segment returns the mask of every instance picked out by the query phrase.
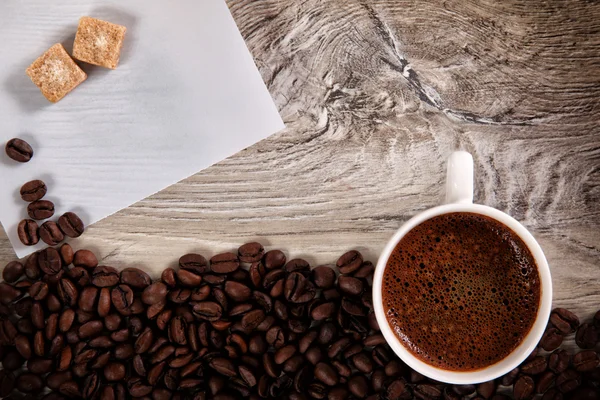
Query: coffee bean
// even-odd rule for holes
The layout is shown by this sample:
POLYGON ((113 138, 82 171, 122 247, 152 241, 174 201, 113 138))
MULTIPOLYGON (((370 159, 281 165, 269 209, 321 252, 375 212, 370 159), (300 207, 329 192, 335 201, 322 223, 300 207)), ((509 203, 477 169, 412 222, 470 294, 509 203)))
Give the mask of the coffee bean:
POLYGON ((363 398, 367 395, 368 391, 368 385, 367 381, 365 377, 361 375, 355 375, 348 380, 348 387, 351 393, 355 396, 359 398, 363 398))
POLYGON ((338 383, 339 379, 338 375, 335 369, 328 364, 321 362, 315 365, 314 374, 315 378, 329 386, 334 386, 338 383))
POLYGON ((45 221, 39 228, 38 234, 39 234, 41 240, 48 245, 54 246, 61 242, 64 238, 63 234, 56 223, 52 221, 45 221))
POLYGON ((53 202, 46 200, 39 200, 32 202, 28 205, 27 210, 29 217, 34 220, 42 220, 50 218, 54 215, 55 208, 53 202))
POLYGON ((17 377, 15 383, 16 388, 20 391, 24 393, 37 393, 43 388, 44 384, 42 378, 37 375, 30 373, 23 373, 17 377))
POLYGON ((311 346, 304 354, 304 356, 311 364, 315 365, 322 361, 324 356, 323 353, 319 347, 315 346, 311 346))
POLYGON ((70 346, 66 346, 60 351, 59 356, 57 363, 57 371, 66 371, 69 367, 73 358, 72 349, 70 346))
POLYGON ((5 282, 10 283, 14 283, 20 279, 24 272, 24 265, 17 261, 13 261, 6 264, 2 273, 2 276, 5 282))
POLYGON ((49 388, 55 391, 59 389, 60 385, 72 379, 72 375, 70 371, 65 372, 53 372, 49 374, 46 378, 46 383, 49 388))
POLYGON ((297 350, 296 346, 291 344, 286 346, 285 346, 277 350, 274 355, 274 359, 275 363, 279 365, 282 364, 294 355, 297 350))
POLYGON ((572 394, 571 398, 573 399, 582 400, 596 400, 600 398, 600 390, 596 387, 597 388, 587 387, 583 387, 576 389, 572 394))
POLYGON ((553 372, 549 371, 546 371, 539 377, 536 385, 536 389, 535 392, 539 394, 542 394, 546 392, 550 387, 554 385, 554 383, 556 376, 553 372))
POLYGON ((544 350, 549 351, 553 351, 561 345, 564 338, 560 332, 557 328, 548 328, 545 332, 540 341, 540 345, 544 350))
POLYGON ((14 339, 14 344, 16 349, 19 353, 24 359, 30 359, 32 355, 32 351, 31 344, 28 339, 25 335, 19 334, 14 339))
POLYGON ((546 357, 538 356, 530 361, 524 363, 521 367, 521 372, 525 374, 532 375, 536 375, 541 373, 545 371, 548 365, 547 362, 546 357))
POLYGON ((176 317, 171 320, 169 328, 169 337, 171 341, 177 344, 182 345, 186 345, 187 343, 186 333, 187 329, 187 322, 181 317, 176 317))
POLYGON ((126 268, 121 271, 120 276, 120 282, 129 286, 136 289, 144 289, 150 285, 151 285, 152 281, 149 275, 145 272, 137 268, 126 268))
POLYGON ((31 307, 30 315, 33 325, 38 329, 44 329, 45 325, 45 321, 44 312, 42 305, 38 302, 34 301, 31 307))
POLYGON ((524 400, 532 398, 534 393, 535 384, 532 378, 528 376, 524 375, 517 379, 514 385, 513 394, 515 400, 524 400))
POLYGON ((60 279, 58 287, 58 294, 63 304, 68 305, 72 307, 77 303, 79 293, 77 287, 68 279, 64 278, 60 279))
POLYGON ((272 250, 264 253, 263 261, 265 268, 269 270, 281 268, 285 265, 286 261, 286 257, 284 253, 279 250, 272 250))
POLYGON ((5 147, 5 151, 9 158, 21 163, 25 163, 29 161, 33 157, 34 153, 32 147, 25 141, 21 139, 17 138, 13 138, 7 142, 5 147))
POLYGON ((98 266, 93 269, 91 276, 91 280, 92 284, 98 287, 109 287, 117 285, 120 279, 119 274, 115 268, 107 266, 98 266))
POLYGON ((352 250, 343 255, 337 260, 336 265, 342 274, 349 274, 354 272, 360 268, 362 264, 363 260, 362 255, 358 251, 352 250))
POLYGON ((230 360, 220 357, 218 357, 213 359, 209 362, 209 366, 217 372, 225 376, 231 377, 236 376, 237 372, 236 368, 230 360))
POLYGON ((117 330, 110 334, 110 339, 115 342, 124 342, 128 340, 130 335, 129 329, 127 328, 122 328, 124 329, 117 330))
POLYGON ((556 380, 556 386, 561 393, 566 393, 570 392, 574 390, 581 385, 581 377, 575 370, 568 369, 563 372, 559 374, 556 380))
POLYGON ((592 325, 587 323, 583 323, 578 329, 575 338, 575 340, 578 346, 583 349, 593 349, 599 340, 599 331, 592 325))
POLYGON ((265 314, 263 310, 256 309, 251 311, 247 313, 243 316, 241 321, 242 327, 245 331, 251 331, 257 327, 265 318, 265 314))
POLYGON ((311 317, 316 321, 324 320, 332 317, 335 313, 337 309, 336 304, 332 302, 328 302, 320 305, 314 308, 311 313, 311 317))
POLYGON ((124 284, 121 284, 112 289, 111 293, 111 297, 112 303, 116 310, 124 315, 128 315, 128 310, 133 303, 134 299, 134 294, 132 289, 128 285, 124 284))
POLYGON ((70 330, 75 318, 75 311, 72 309, 65 309, 59 318, 58 326, 60 331, 62 332, 66 332, 70 330))
POLYGON ((17 299, 21 296, 21 292, 12 286, 8 284, 4 283, 0 283, 0 303, 7 305, 11 303, 17 299))
POLYGON ((108 381, 119 381, 125 378, 126 371, 125 366, 121 363, 117 362, 113 362, 106 365, 103 370, 104 376, 108 381))
POLYGON ((210 260, 210 267, 212 272, 220 274, 226 274, 231 273, 235 271, 239 268, 239 260, 236 254, 232 253, 224 253, 213 256, 210 260))
POLYGON ((494 381, 488 381, 480 383, 476 386, 476 390, 478 394, 482 397, 486 399, 488 399, 492 397, 496 390, 496 385, 494 381))
POLYGON ((104 349, 113 347, 116 344, 107 336, 99 336, 93 339, 92 339, 88 342, 89 346, 93 348, 104 348, 104 349))
POLYGON ((89 399, 93 398, 101 386, 100 379, 96 373, 92 373, 84 379, 83 385, 82 394, 84 398, 89 399))
POLYGON ((103 317, 107 316, 110 311, 111 303, 111 295, 110 291, 107 287, 103 287, 100 292, 98 299, 98 303, 97 310, 99 317, 103 317))
POLYGON ((356 368, 358 370, 363 373, 368 374, 372 372, 373 368, 373 363, 365 352, 360 352, 352 356, 352 362, 356 368))
POLYGON ((440 398, 442 394, 440 390, 436 386, 429 384, 419 384, 414 387, 414 394, 417 399, 436 399, 440 398))
POLYGON ((290 273, 295 272, 300 272, 303 276, 308 277, 310 273, 310 265, 306 260, 298 258, 299 259, 293 259, 287 262, 287 263, 284 267, 285 272, 290 273))
POLYGON ((312 279, 315 285, 320 288, 325 289, 331 288, 334 285, 336 277, 335 273, 333 269, 327 266, 318 266, 312 270, 312 279))
POLYGON ((166 298, 167 292, 168 291, 167 287, 164 283, 160 282, 155 282, 144 289, 143 293, 141 298, 144 303, 150 305, 158 303, 162 301, 166 298))
POLYGON ((599 354, 592 350, 586 350, 578 353, 573 357, 573 366, 576 371, 581 372, 586 372, 591 371, 600 365, 600 359, 599 354))
POLYGON ((357 296, 361 295, 364 289, 363 282, 359 279, 352 277, 341 275, 338 280, 338 286, 342 292, 353 296, 357 296))
POLYGON ((94 337, 100 334, 103 330, 103 325, 102 321, 98 320, 93 320, 95 321, 90 321, 80 326, 78 330, 78 335, 80 339, 84 339, 94 337))
POLYGON ((238 302, 247 301, 250 297, 252 293, 251 289, 247 286, 241 283, 234 281, 227 281, 224 287, 225 293, 233 300, 238 302))
POLYGON ((54 275, 60 272, 62 268, 62 261, 60 255, 56 249, 49 247, 39 252, 37 258, 39 268, 45 273, 49 275, 54 275))
POLYGON ((145 385, 142 379, 138 377, 130 378, 127 382, 127 388, 130 395, 134 397, 142 397, 147 395, 151 393, 153 388, 149 385, 145 385))
POLYGON ((189 287, 198 287, 202 281, 202 277, 192 272, 185 269, 180 269, 177 273, 177 279, 181 285, 189 287))
POLYGON ((241 262, 250 263, 256 262, 260 261, 265 253, 263 247, 260 243, 254 242, 250 242, 252 243, 247 243, 239 247, 238 252, 239 258, 241 262))
POLYGON ((81 267, 89 269, 92 269, 98 266, 98 261, 96 257, 92 252, 88 250, 83 249, 76 252, 75 251, 73 263, 76 267, 81 267))
POLYGON ((579 320, 577 316, 568 310, 561 308, 557 308, 552 311, 550 318, 550 321, 558 330, 564 334, 568 334, 576 331, 579 326, 579 320))
POLYGON ((563 400, 563 394, 560 392, 555 388, 551 388, 542 396, 542 400, 563 400))
POLYGON ((74 212, 68 212, 59 217, 58 221, 58 225, 61 231, 67 236, 71 238, 76 238, 80 236, 84 231, 84 225, 81 219, 74 212))
POLYGON ((558 350, 554 352, 549 356, 548 365, 549 369, 555 373, 559 374, 566 370, 569 366, 571 361, 571 356, 567 351, 563 350, 558 350))
POLYGON ((23 219, 18 225, 17 231, 19 239, 24 245, 29 246, 35 245, 39 242, 38 229, 38 223, 31 219, 23 219))
POLYGON ((294 272, 289 274, 285 282, 285 299, 292 303, 305 303, 311 301, 315 296, 316 291, 314 285, 308 279, 298 272, 294 272))
POLYGON ((60 255, 64 266, 68 266, 73 263, 74 259, 74 251, 71 245, 67 243, 65 243, 60 247, 59 252, 60 255))
POLYGON ((2 361, 2 368, 9 371, 13 371, 20 368, 23 364, 25 360, 23 358, 16 350, 10 350, 4 357, 2 361))
POLYGON ((132 345, 128 343, 123 343, 118 345, 117 345, 114 350, 114 357, 118 360, 128 360, 132 358, 134 354, 134 350, 132 345))

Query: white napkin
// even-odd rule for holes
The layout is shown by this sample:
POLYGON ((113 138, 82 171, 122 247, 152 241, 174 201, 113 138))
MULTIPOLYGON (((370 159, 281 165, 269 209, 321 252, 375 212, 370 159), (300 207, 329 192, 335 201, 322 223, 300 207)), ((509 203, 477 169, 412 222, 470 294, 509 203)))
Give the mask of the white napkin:
POLYGON ((97 1, 89 0, 59 0, 49 5, 46 0, 3 0, 0 4, 0 134, 0 220, 13 245, 18 257, 24 257, 43 245, 28 247, 21 245, 17 235, 17 224, 27 216, 25 202, 20 199, 19 190, 22 184, 33 179, 43 179, 48 187, 47 199, 55 202, 55 220, 66 211, 76 211, 87 226, 219 161, 282 129, 284 125, 240 34, 223 0, 179 0, 175 2, 160 0, 97 1), (24 73, 28 65, 55 43, 62 42, 70 53, 79 18, 85 15, 107 20, 128 27, 120 62, 116 71, 79 63, 89 75, 87 80, 56 104, 49 103, 24 73), (4 142, 13 137, 23 138, 33 146, 35 154, 28 164, 12 162, 3 152, 4 142))

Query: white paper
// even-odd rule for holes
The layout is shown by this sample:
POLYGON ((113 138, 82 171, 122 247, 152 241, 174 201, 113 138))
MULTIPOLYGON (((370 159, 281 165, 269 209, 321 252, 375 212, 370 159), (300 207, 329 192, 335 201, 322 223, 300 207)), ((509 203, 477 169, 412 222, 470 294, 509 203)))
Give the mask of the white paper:
POLYGON ((42 246, 26 247, 19 242, 16 230, 19 221, 27 216, 25 202, 20 199, 19 187, 31 179, 43 179, 48 187, 47 199, 55 202, 55 220, 66 211, 75 211, 89 225, 225 158, 282 129, 284 125, 240 34, 223 0, 136 0, 118 1, 62 0, 49 3, 45 0, 1 0, 0 5, 0 138, 2 145, 11 137, 22 137, 34 147, 35 155, 29 163, 19 164, 9 159, 2 150, 0 157, 0 220, 14 247, 18 257, 23 257, 42 246), (70 53, 79 18, 85 14, 127 26, 127 31, 118 69, 111 70, 79 63, 88 74, 87 80, 56 104, 49 103, 25 74, 26 67, 52 45, 61 41, 70 53))

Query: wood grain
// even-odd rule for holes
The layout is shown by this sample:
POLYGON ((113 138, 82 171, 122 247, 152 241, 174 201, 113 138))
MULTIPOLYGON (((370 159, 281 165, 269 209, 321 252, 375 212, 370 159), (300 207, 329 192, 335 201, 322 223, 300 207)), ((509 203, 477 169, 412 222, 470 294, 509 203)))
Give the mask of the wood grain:
MULTIPOLYGON (((476 201, 503 210, 524 223, 539 241, 552 267, 556 305, 568 307, 585 319, 600 306, 600 3, 591 1, 491 0, 407 1, 307 0, 230 0, 228 4, 287 125, 286 130, 263 141, 92 226, 74 246, 96 249, 105 263, 119 267, 137 265, 158 272, 187 251, 199 251, 208 256, 254 239, 285 250, 291 257, 304 256, 313 264, 332 263, 348 248, 357 248, 374 262, 389 237, 409 217, 442 201, 446 157, 455 149, 465 149, 475 156, 476 201)), ((15 257, 4 236, 0 240, 0 260, 4 262, 15 257)))

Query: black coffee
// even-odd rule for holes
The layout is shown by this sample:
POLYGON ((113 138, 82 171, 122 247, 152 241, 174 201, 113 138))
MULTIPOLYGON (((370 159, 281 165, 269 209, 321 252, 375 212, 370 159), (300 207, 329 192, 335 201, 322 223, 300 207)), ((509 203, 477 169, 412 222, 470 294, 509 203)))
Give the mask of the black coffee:
POLYGON ((405 347, 414 355, 430 365, 447 370, 466 371, 480 369, 496 363, 511 353, 529 332, 537 315, 540 299, 540 278, 533 256, 525 244, 512 230, 495 220, 475 213, 451 213, 429 219, 413 229, 401 239, 389 258, 383 279, 383 303, 390 326, 405 347))

